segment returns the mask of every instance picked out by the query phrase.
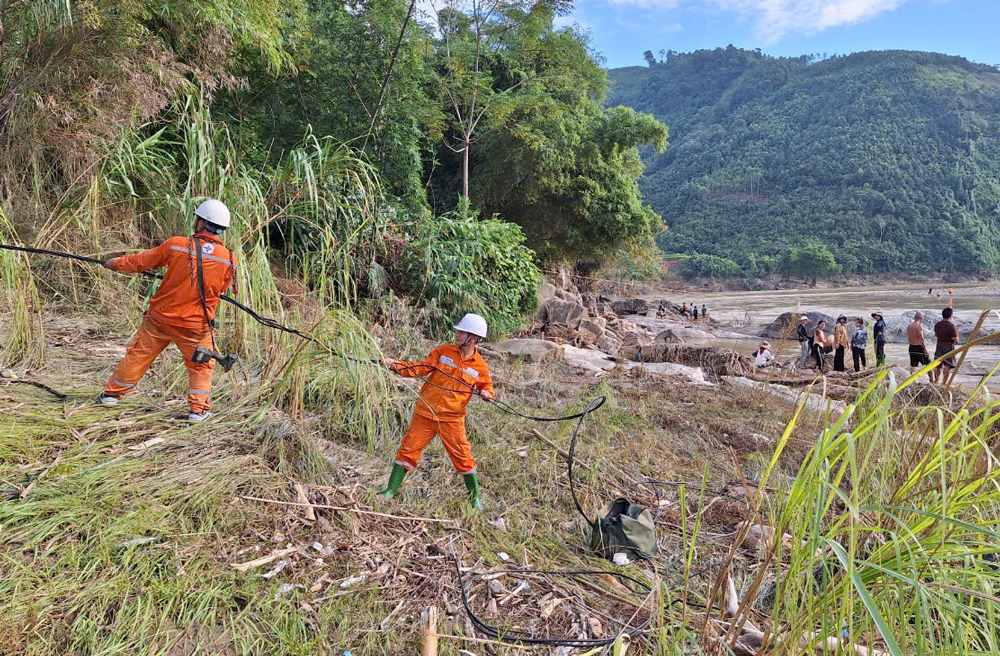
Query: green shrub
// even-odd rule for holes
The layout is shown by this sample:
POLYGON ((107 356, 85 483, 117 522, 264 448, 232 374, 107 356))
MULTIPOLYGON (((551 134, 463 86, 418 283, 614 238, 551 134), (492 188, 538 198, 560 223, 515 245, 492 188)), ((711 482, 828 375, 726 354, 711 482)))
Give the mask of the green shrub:
POLYGON ((696 277, 725 278, 737 277, 742 275, 742 270, 736 262, 730 259, 707 254, 700 254, 696 253, 685 259, 681 267, 681 272, 685 277, 692 278, 696 277))
POLYGON ((540 275, 534 263, 534 253, 523 245, 525 239, 520 226, 494 218, 479 220, 476 213, 461 208, 454 212, 417 222, 414 243, 416 252, 410 264, 412 290, 432 312, 435 330, 445 332, 467 312, 475 312, 483 315, 489 323, 491 337, 507 334, 522 326, 522 317, 537 310, 537 291, 540 275))

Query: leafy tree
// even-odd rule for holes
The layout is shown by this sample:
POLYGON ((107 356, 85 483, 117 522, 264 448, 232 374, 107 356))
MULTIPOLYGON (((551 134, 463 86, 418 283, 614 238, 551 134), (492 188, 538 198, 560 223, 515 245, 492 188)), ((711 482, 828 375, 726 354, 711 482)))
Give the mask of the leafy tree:
POLYGON ((489 211, 499 213, 523 227, 530 243, 542 259, 598 262, 623 248, 648 243, 662 227, 660 216, 642 204, 636 181, 643 169, 636 146, 648 143, 661 150, 666 147, 667 128, 649 115, 619 106, 607 111, 545 112, 524 129, 499 134, 489 142, 490 160, 475 169, 478 177, 473 198, 489 211))
POLYGON ((441 113, 424 89, 429 81, 429 69, 424 55, 430 38, 414 20, 407 21, 409 0, 361 0, 348 6, 328 0, 308 0, 304 14, 287 15, 280 27, 294 67, 286 75, 270 76, 252 61, 251 85, 225 97, 214 109, 221 116, 229 116, 247 138, 259 142, 272 161, 301 141, 308 124, 315 135, 330 136, 363 149, 366 157, 377 166, 387 193, 412 211, 426 207, 422 175, 429 135, 440 130, 441 113), (403 37, 383 98, 382 92, 396 44, 403 37))
POLYGON ((85 188, 110 146, 155 118, 186 96, 211 95, 242 85, 237 53, 260 62, 260 69, 272 74, 289 67, 277 29, 278 16, 299 11, 297 2, 283 3, 276 0, 217 0, 208 12, 199 0, 138 0, 123 3, 110 0, 69 0, 60 3, 47 0, 0 0, 0 167, 0 201, 19 219, 46 212, 46 203, 64 202, 77 189, 85 188))
POLYGON ((643 57, 646 62, 648 66, 652 67, 656 62, 656 58, 651 50, 647 50, 643 52, 643 57))
POLYGON ((824 244, 813 242, 801 248, 794 248, 788 251, 782 259, 780 266, 782 271, 786 274, 811 280, 814 286, 817 279, 838 273, 842 270, 829 250, 824 244))
POLYGON ((482 133, 509 124, 520 96, 528 94, 539 73, 529 65, 538 39, 555 14, 566 14, 572 6, 565 0, 472 0, 468 6, 463 0, 452 0, 435 13, 440 34, 434 75, 447 119, 447 130, 443 136, 445 146, 461 157, 461 195, 467 198, 469 193, 469 164, 472 145, 482 133))

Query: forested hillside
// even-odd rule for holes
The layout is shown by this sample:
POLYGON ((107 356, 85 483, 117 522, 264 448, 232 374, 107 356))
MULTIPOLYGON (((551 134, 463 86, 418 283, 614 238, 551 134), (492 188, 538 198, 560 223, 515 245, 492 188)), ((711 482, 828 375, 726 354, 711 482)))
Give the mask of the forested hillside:
POLYGON ((693 273, 736 273, 749 278, 796 268, 806 247, 827 246, 845 273, 966 271, 979 272, 1000 270, 1000 97, 1000 71, 956 57, 916 52, 867 52, 817 61, 811 57, 777 58, 731 47, 676 55, 650 66, 612 69, 611 105, 622 104, 653 114, 671 128, 671 147, 664 153, 645 153, 646 171, 639 183, 644 198, 670 227, 657 241, 669 253, 701 253, 728 259, 695 258, 693 273))

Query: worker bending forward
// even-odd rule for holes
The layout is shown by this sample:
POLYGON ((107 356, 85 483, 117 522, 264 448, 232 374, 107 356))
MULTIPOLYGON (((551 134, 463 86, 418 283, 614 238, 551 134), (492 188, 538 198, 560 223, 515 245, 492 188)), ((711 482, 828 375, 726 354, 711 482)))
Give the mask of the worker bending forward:
POLYGON ((426 381, 421 390, 410 426, 397 453, 388 486, 380 495, 388 498, 396 494, 407 472, 415 468, 423 451, 436 435, 440 435, 442 442, 456 469, 464 478, 471 504, 476 510, 481 509, 476 465, 466 433, 465 421, 466 407, 475 390, 485 401, 492 401, 494 394, 488 366, 478 352, 475 345, 488 334, 486 321, 480 315, 466 314, 456 327, 456 343, 439 345, 422 362, 406 362, 387 360, 388 368, 403 377, 425 377, 426 381))
POLYGON ((171 343, 175 343, 183 356, 188 372, 189 421, 198 422, 210 417, 210 396, 215 359, 199 364, 192 360, 196 347, 201 346, 213 350, 212 324, 221 295, 229 288, 234 279, 236 263, 232 253, 223 245, 220 236, 230 224, 230 211, 220 200, 208 199, 195 210, 194 233, 192 237, 172 237, 159 246, 141 253, 108 260, 103 264, 107 268, 126 273, 137 273, 152 269, 167 267, 162 282, 152 300, 139 328, 128 344, 125 357, 117 366, 99 398, 101 405, 115 406, 120 398, 133 390, 158 355, 171 343), (197 252, 201 252, 204 299, 198 288, 197 252))

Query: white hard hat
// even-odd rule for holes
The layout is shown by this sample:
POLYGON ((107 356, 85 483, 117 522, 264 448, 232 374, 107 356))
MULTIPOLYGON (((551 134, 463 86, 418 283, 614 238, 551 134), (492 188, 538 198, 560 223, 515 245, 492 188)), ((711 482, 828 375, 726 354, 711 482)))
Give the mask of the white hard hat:
POLYGON ((466 314, 457 325, 453 326, 455 330, 462 331, 485 339, 487 334, 487 322, 482 316, 475 314, 466 314))
POLYGON ((210 198, 200 204, 194 212, 196 216, 219 227, 226 228, 230 227, 230 211, 224 203, 216 199, 210 198))
POLYGON ((805 315, 801 315, 803 316, 800 316, 799 321, 809 321, 809 317, 805 315))

